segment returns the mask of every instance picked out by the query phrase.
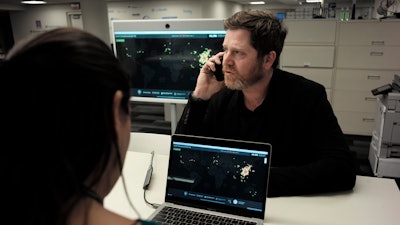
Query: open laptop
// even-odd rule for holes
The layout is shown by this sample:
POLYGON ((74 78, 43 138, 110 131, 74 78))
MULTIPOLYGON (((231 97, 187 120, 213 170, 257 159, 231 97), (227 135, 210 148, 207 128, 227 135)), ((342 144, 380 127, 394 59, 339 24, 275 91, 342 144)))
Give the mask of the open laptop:
POLYGON ((269 143, 252 142, 196 136, 174 134, 171 138, 171 144, 167 179, 165 201, 148 219, 163 224, 212 224, 211 219, 220 220, 219 224, 230 224, 229 220, 234 220, 231 224, 263 224, 265 213, 272 147, 269 143), (177 215, 185 216, 175 223, 173 217, 177 215), (211 214, 205 216, 203 213, 211 214))

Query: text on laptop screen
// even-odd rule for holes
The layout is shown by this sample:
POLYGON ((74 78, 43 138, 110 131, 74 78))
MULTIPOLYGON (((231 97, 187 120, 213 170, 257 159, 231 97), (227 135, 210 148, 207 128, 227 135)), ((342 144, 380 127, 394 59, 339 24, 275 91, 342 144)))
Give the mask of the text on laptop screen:
POLYGON ((168 174, 167 191, 168 196, 186 199, 190 201, 202 201, 221 206, 240 208, 256 212, 263 212, 266 195, 265 184, 268 171, 268 152, 261 152, 257 150, 237 148, 233 147, 221 147, 208 145, 178 142, 173 142, 172 150, 170 153, 170 165, 168 174))
POLYGON ((183 20, 174 27, 174 21, 167 22, 161 21, 151 21, 131 22, 134 24, 140 24, 141 28, 134 27, 127 29, 120 29, 114 30, 115 47, 116 55, 122 62, 127 70, 131 75, 132 84, 131 95, 134 97, 146 98, 148 102, 154 100, 158 102, 168 102, 168 99, 186 100, 190 92, 194 90, 197 78, 200 70, 208 58, 222 50, 222 45, 225 34, 222 24, 222 20, 213 20, 208 21, 212 29, 207 29, 207 25, 197 26, 199 24, 207 24, 207 21, 189 21, 183 20), (154 29, 152 23, 163 23, 158 29, 154 29), (188 30, 184 30, 175 27, 185 26, 182 24, 185 23, 188 30), (164 22, 170 26, 164 29, 164 22), (215 24, 218 24, 219 29, 215 29, 215 24), (144 29, 148 23, 149 30, 144 29))

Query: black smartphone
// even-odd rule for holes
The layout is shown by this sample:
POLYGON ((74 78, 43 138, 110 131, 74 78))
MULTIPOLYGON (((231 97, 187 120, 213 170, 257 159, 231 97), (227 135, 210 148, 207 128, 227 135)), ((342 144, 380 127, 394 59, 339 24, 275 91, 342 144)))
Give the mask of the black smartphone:
POLYGON ((223 81, 224 79, 224 75, 222 71, 222 62, 223 58, 221 56, 221 64, 216 64, 215 62, 216 71, 214 72, 215 78, 216 76, 217 81, 223 81))

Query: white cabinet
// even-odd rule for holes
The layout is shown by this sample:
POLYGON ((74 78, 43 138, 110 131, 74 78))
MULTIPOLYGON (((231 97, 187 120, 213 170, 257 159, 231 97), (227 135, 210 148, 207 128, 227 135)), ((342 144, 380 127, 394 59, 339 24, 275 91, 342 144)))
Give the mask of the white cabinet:
POLYGON ((378 45, 388 46, 399 45, 399 33, 400 25, 399 21, 393 20, 358 20, 354 21, 342 22, 340 24, 340 34, 338 39, 339 45, 366 46, 380 46, 378 45))
POLYGON ((284 20, 288 28, 288 33, 280 60, 280 68, 284 70, 298 74, 322 84, 325 88, 341 127, 345 134, 364 135, 370 136, 374 127, 376 96, 372 95, 370 90, 392 82, 394 74, 400 74, 400 21, 392 19, 382 20, 362 20, 342 21, 326 19, 320 20, 310 19, 302 20, 284 20))
POLYGON ((285 20, 285 24, 287 25, 288 29, 288 33, 286 39, 286 44, 299 44, 314 45, 326 44, 331 45, 335 43, 336 37, 336 20, 318 20, 313 19, 309 20, 285 20))
POLYGON ((400 60, 399 56, 400 46, 340 46, 339 44, 338 51, 337 66, 340 68, 380 69, 388 70, 389 69, 394 70, 400 68, 400 60))
POLYGON ((285 23, 288 28, 288 33, 283 50, 281 55, 280 68, 287 71, 300 75, 317 82, 323 85, 327 91, 328 100, 331 100, 332 80, 334 72, 335 45, 336 35, 336 28, 337 24, 336 20, 286 20, 285 23))
POLYGON ((334 107, 335 113, 339 120, 341 126, 345 133, 349 134, 366 135, 370 135, 375 122, 375 106, 377 97, 372 95, 371 90, 384 84, 391 83, 393 79, 393 71, 358 69, 336 69, 334 93, 334 107))
POLYGON ((337 47, 335 81, 333 84, 333 107, 336 115, 345 134, 367 135, 371 135, 375 121, 375 111, 376 97, 371 94, 372 89, 392 82, 394 74, 400 72, 400 31, 400 25, 399 21, 389 20, 369 20, 367 21, 357 21, 339 22, 337 47))
POLYGON ((298 67, 303 68, 301 67, 320 68, 333 68, 335 47, 333 46, 296 46, 289 45, 285 46, 282 54, 286 55, 281 59, 282 66, 289 67, 298 67))

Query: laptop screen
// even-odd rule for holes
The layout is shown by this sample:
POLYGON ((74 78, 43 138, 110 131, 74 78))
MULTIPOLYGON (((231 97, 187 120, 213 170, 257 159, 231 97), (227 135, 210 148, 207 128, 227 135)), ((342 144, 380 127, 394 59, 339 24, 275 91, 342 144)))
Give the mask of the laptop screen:
POLYGON ((263 143, 248 142, 232 140, 180 135, 173 135, 171 145, 166 194, 166 201, 202 208, 213 209, 229 213, 260 218, 264 218, 267 189, 271 152, 271 145, 263 143))

